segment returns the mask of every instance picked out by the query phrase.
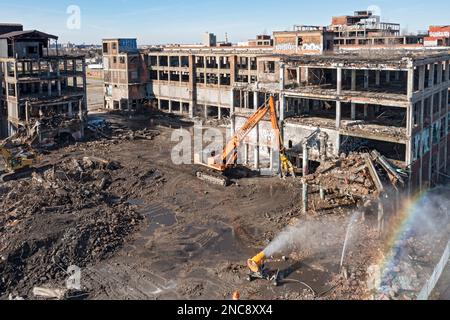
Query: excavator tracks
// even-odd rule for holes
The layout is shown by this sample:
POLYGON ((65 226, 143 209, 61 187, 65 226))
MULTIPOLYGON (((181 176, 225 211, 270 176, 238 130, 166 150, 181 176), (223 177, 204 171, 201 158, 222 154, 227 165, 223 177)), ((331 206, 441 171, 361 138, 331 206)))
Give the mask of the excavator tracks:
POLYGON ((195 172, 194 174, 198 179, 203 181, 209 184, 215 185, 223 187, 226 187, 230 185, 230 180, 220 172, 217 172, 211 169, 198 165, 199 166, 195 166, 195 172))

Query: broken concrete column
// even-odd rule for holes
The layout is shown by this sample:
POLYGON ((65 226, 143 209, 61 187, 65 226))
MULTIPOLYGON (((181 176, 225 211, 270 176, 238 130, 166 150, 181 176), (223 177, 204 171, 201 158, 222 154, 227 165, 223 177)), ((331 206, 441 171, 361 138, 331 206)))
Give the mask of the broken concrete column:
POLYGON ((437 83, 440 84, 442 83, 443 73, 443 65, 442 63, 438 63, 437 66, 438 70, 437 79, 437 83))
POLYGON ((422 91, 424 90, 425 86, 425 77, 426 67, 425 65, 417 67, 419 68, 419 90, 422 91))
POLYGON ((309 159, 308 148, 307 143, 304 143, 303 146, 303 167, 302 165, 303 171, 303 176, 307 176, 309 173, 309 159))
POLYGON ((274 165, 273 153, 273 149, 271 148, 269 148, 270 165, 270 171, 273 171, 274 165))
POLYGON ((309 113, 311 108, 311 101, 310 99, 306 99, 305 101, 304 99, 305 113, 309 113))
POLYGON ((73 116, 73 109, 72 102, 68 102, 68 116, 71 117, 73 116))
POLYGON ((364 89, 368 89, 369 87, 369 70, 365 70, 364 73, 364 89))
POLYGON ((254 168, 255 170, 259 170, 260 168, 260 156, 259 137, 260 130, 259 129, 259 125, 257 124, 255 128, 256 139, 255 143, 254 152, 254 168))
POLYGON ((433 63, 429 65, 429 87, 435 86, 434 85, 434 78, 435 68, 435 64, 433 63))
POLYGON ((339 134, 336 135, 336 139, 334 153, 335 156, 339 156, 340 154, 341 137, 341 135, 339 134))
POLYGON ((244 108, 247 109, 249 108, 249 92, 247 91, 245 91, 244 96, 244 108))
POLYGON ((356 105, 355 103, 351 103, 351 120, 356 120, 356 105))
POLYGON ((378 70, 376 72, 376 86, 380 86, 381 80, 381 72, 382 71, 378 70))
POLYGON ((235 110, 234 91, 235 90, 231 90, 230 95, 230 114, 231 126, 230 124, 231 135, 234 135, 236 131, 236 127, 235 110))
POLYGON ((354 68, 351 73, 351 89, 352 91, 356 91, 356 71, 354 68))
MULTIPOLYGON (((189 104, 189 116, 190 118, 194 118, 194 104, 195 103, 191 102, 189 104)), ((180 108, 182 111, 182 106, 180 108)))
POLYGON ((83 111, 83 100, 79 100, 79 118, 81 122, 80 131, 81 139, 84 139, 84 125, 86 118, 85 120, 85 115, 83 111))
POLYGON ((341 101, 336 101, 336 128, 338 131, 341 127, 342 113, 342 106, 341 101))
POLYGON ((280 82, 279 80, 280 89, 282 92, 285 88, 285 65, 284 63, 280 63, 280 82))
POLYGON ((342 68, 337 68, 337 95, 341 95, 342 93, 342 68))
POLYGON ((414 91, 414 67, 412 66, 410 66, 409 70, 408 68, 407 92, 407 96, 410 101, 413 97, 414 91))
POLYGON ((249 162, 249 145, 250 144, 246 143, 244 145, 244 165, 247 166, 248 166, 249 162))
POLYGON ((445 63, 445 74, 444 72, 445 76, 445 81, 449 81, 450 77, 450 62, 448 61, 446 62, 445 63))
POLYGON ((302 204, 303 209, 303 213, 306 214, 307 214, 309 209, 308 204, 308 195, 309 191, 308 189, 308 185, 306 181, 303 181, 302 188, 302 198, 303 206, 302 204))
POLYGON ((281 94, 280 97, 280 104, 279 102, 280 108, 279 107, 280 113, 280 117, 279 115, 280 121, 284 121, 285 117, 286 99, 285 95, 283 94, 281 94))
POLYGON ((169 100, 169 113, 172 113, 172 109, 173 111, 172 107, 173 105, 172 104, 172 100, 169 100))

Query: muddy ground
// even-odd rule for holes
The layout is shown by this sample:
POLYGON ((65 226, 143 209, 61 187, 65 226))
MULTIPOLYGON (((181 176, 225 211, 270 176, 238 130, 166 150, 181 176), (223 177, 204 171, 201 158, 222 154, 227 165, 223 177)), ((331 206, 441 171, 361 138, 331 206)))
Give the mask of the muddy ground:
POLYGON ((99 114, 94 116, 136 130, 148 128, 160 133, 150 140, 122 136, 115 140, 101 139, 69 146, 52 152, 46 157, 58 164, 52 172, 28 180, 10 183, 2 187, 0 225, 2 231, 0 271, 0 296, 33 299, 32 290, 34 286, 64 287, 67 267, 75 264, 81 268, 82 299, 229 299, 234 291, 239 290, 243 299, 349 299, 368 298, 366 284, 368 261, 375 258, 380 243, 374 227, 376 218, 368 215, 359 232, 359 241, 350 245, 346 258, 346 277, 341 275, 340 260, 345 235, 352 208, 342 209, 330 202, 321 205, 318 195, 313 196, 312 212, 305 216, 301 210, 301 189, 298 183, 277 178, 259 177, 238 180, 227 188, 212 186, 194 178, 196 166, 175 166, 171 160, 173 130, 181 126, 191 128, 191 123, 173 116, 153 114, 131 118, 112 114, 99 114), (261 251, 287 226, 294 224, 312 225, 304 243, 286 253, 285 260, 280 255, 267 261, 271 269, 280 269, 287 280, 279 288, 266 281, 247 282, 246 260, 261 251), (89 161, 86 157, 105 159, 113 167, 89 161), (69 173, 66 178, 57 171, 69 173))

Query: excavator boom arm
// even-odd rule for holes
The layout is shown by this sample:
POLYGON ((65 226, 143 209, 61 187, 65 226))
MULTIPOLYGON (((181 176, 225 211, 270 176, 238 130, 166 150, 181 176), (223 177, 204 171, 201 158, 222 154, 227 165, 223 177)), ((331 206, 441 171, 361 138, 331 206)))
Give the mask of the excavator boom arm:
POLYGON ((238 130, 235 134, 229 141, 223 151, 218 157, 214 158, 214 164, 211 163, 208 165, 223 172, 230 166, 236 163, 237 157, 237 149, 242 142, 266 115, 269 111, 270 113, 272 127, 275 132, 275 138, 281 149, 282 143, 278 121, 274 96, 271 96, 268 105, 266 104, 255 112, 247 121, 242 128, 238 130))
POLYGON ((226 163, 228 165, 235 163, 237 155, 235 151, 239 147, 241 143, 256 126, 264 117, 267 113, 269 111, 269 107, 265 106, 261 108, 255 113, 251 116, 245 124, 230 140, 225 148, 221 157, 222 163, 226 163))

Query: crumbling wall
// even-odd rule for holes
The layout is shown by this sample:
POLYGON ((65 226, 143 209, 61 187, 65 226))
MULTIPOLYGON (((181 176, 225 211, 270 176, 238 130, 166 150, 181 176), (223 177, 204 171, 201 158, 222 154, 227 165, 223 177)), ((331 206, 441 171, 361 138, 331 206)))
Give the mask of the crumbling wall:
MULTIPOLYGON (((310 136, 316 129, 316 128, 308 126, 286 123, 284 126, 284 146, 289 149, 294 149, 295 151, 302 152, 302 141, 306 138, 310 136)), ((320 140, 318 136, 312 139, 309 144, 310 148, 310 158, 320 158, 320 152, 321 148, 326 148, 327 154, 329 156, 339 153, 339 146, 335 144, 337 140, 338 142, 339 133, 335 130, 326 129, 320 128, 321 131, 326 134, 327 138, 327 145, 323 146, 320 144, 320 140)))

